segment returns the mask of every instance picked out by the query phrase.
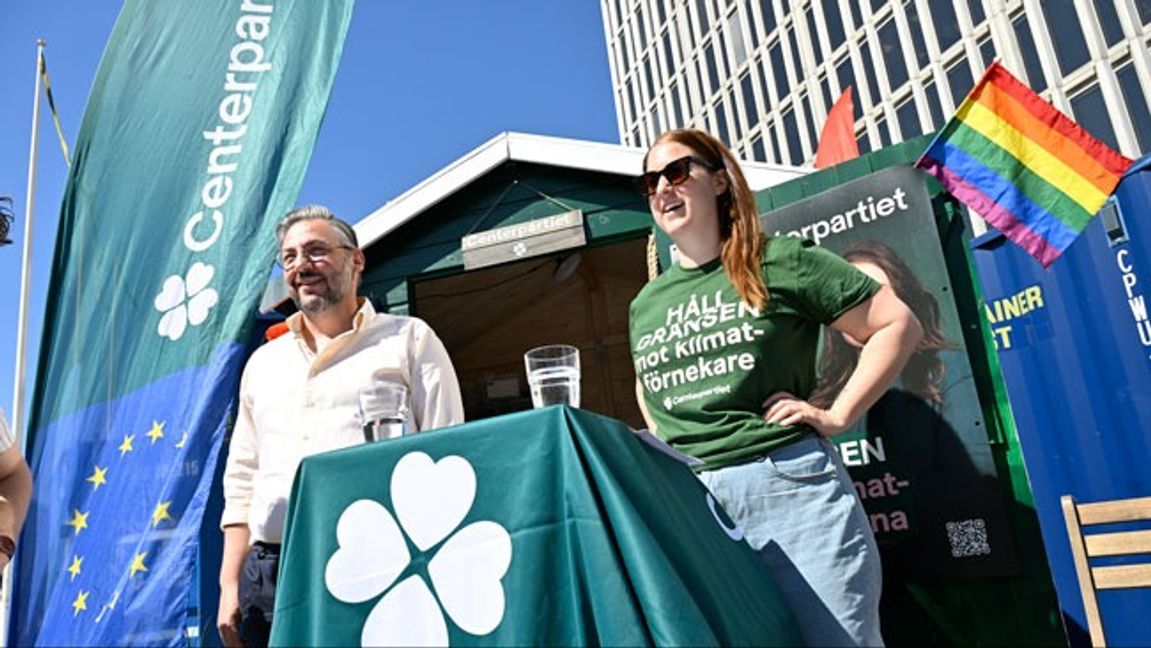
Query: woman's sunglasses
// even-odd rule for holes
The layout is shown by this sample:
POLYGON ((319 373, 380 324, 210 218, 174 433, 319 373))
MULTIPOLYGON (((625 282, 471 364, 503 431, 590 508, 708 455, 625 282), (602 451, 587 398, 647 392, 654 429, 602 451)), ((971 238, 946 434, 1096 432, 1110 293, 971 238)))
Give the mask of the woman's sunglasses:
POLYGON ((649 171, 636 178, 635 183, 638 190, 642 195, 650 197, 657 191, 660 177, 666 178, 669 183, 674 186, 680 185, 690 177, 691 166, 695 164, 709 171, 715 171, 714 167, 703 160, 693 156, 685 156, 669 163, 662 169, 658 171, 649 171))

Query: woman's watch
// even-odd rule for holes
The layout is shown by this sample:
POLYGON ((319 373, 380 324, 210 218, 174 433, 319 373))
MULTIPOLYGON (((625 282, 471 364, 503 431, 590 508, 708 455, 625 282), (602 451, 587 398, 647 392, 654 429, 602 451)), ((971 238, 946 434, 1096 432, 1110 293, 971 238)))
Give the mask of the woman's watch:
POLYGON ((14 554, 16 548, 16 544, 14 540, 10 535, 0 534, 0 553, 5 554, 10 561, 14 554))

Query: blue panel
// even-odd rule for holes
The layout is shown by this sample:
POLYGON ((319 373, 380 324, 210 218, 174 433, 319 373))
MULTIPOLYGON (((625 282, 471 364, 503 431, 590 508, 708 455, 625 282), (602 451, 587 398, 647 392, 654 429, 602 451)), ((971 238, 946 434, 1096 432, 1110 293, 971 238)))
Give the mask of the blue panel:
MULTIPOLYGON (((1151 224, 1145 216, 1151 212, 1151 167, 1151 158, 1145 158, 1126 175, 1116 192, 1115 204, 1126 227, 1126 239, 1109 237, 1104 219, 1094 218, 1082 236, 1046 271, 1023 250, 995 232, 973 242, 973 254, 982 285, 988 320, 994 335, 1053 574, 1072 643, 1087 645, 1086 623, 1059 500, 1064 493, 1082 501, 1151 495, 1151 330, 1145 302, 1151 299, 1151 224)), ((1099 600, 1108 643, 1116 645, 1144 645, 1151 636, 1151 592, 1144 590, 1100 591, 1099 600)))

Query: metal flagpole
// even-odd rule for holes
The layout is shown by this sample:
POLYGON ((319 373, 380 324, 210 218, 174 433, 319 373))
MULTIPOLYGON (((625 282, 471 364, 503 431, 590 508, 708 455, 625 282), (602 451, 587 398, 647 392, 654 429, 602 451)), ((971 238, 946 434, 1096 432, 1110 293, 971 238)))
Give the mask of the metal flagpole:
MULTIPOLYGON (((17 344, 15 362, 14 387, 11 421, 12 430, 17 444, 23 452, 26 440, 23 432, 23 414, 25 358, 31 270, 33 218, 38 147, 38 133, 41 87, 45 40, 37 39, 37 48, 33 110, 23 233, 23 259, 18 321, 17 344)), ((3 576, 3 584, 0 590, 0 646, 7 646, 8 631, 11 603, 12 563, 8 564, 3 576)))
POLYGON ((25 358, 32 255, 32 243, 36 174, 38 151, 38 129, 40 106, 41 86, 45 41, 41 38, 37 42, 37 63, 28 174, 26 195, 23 246, 23 257, 16 359, 15 366, 13 407, 11 420, 12 428, 22 449, 26 436, 21 433, 23 428, 23 415, 25 358))

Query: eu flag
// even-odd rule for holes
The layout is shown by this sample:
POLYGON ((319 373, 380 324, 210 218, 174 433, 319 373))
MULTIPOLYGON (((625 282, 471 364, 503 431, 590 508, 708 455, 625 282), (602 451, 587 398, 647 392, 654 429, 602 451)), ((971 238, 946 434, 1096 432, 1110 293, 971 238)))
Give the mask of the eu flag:
POLYGON ((231 417, 246 341, 272 261, 274 221, 294 204, 327 102, 351 13, 353 0, 231 0, 211 3, 170 0, 126 0, 105 52, 81 127, 61 213, 29 432, 35 490, 18 555, 9 640, 12 645, 182 645, 198 538, 219 447, 231 417))

